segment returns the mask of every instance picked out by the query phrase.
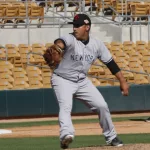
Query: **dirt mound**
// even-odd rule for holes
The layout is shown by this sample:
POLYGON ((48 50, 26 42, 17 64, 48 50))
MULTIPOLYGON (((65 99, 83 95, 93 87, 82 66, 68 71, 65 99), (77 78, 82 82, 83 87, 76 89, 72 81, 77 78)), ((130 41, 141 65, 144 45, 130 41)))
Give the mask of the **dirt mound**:
POLYGON ((130 145, 125 145, 121 147, 116 147, 108 146, 94 147, 89 147, 81 148, 69 149, 72 150, 150 150, 150 144, 134 144, 130 145))

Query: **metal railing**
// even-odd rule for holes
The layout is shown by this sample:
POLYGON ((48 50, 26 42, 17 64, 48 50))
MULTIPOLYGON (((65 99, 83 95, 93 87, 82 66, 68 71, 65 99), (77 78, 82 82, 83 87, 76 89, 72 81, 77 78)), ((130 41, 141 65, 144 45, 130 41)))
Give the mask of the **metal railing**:
MULTIPOLYGON (((42 57, 44 56, 40 53, 30 52, 28 53, 27 54, 27 64, 28 66, 32 66, 42 68, 48 68, 48 69, 51 67, 38 65, 32 64, 31 65, 29 58, 30 58, 30 54, 38 55, 42 57)), ((140 72, 132 70, 128 70, 121 68, 120 67, 121 71, 122 71, 134 73, 148 76, 148 78, 150 78, 150 74, 145 72, 140 72)), ((119 82, 119 80, 115 79, 111 79, 97 76, 89 75, 88 73, 88 77, 100 79, 111 81, 115 82, 119 82)), ((108 67, 104 65, 94 64, 92 65, 95 66, 103 67, 107 68, 108 67)), ((134 83, 130 82, 132 83, 127 83, 130 84, 136 84, 134 83)), ((148 79, 148 80, 150 84, 150 79, 148 79)))

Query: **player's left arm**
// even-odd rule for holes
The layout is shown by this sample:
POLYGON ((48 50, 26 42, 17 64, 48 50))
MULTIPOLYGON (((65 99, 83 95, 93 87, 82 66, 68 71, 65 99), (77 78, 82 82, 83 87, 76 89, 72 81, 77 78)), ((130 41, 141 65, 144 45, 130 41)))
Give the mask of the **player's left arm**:
POLYGON ((120 83, 120 88, 122 92, 123 95, 126 96, 129 94, 129 87, 121 71, 121 70, 112 57, 111 53, 109 51, 106 46, 105 46, 102 42, 100 46, 100 50, 99 53, 100 51, 98 58, 108 67, 112 74, 116 76, 117 80, 118 79, 120 83))

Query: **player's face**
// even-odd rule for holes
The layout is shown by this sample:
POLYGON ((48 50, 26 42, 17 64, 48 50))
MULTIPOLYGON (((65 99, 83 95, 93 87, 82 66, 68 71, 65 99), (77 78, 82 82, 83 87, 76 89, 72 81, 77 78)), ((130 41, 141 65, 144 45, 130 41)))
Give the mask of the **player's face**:
POLYGON ((75 37, 79 40, 86 40, 88 38, 89 30, 88 31, 89 27, 90 26, 84 25, 80 26, 74 25, 73 28, 74 33, 75 37))

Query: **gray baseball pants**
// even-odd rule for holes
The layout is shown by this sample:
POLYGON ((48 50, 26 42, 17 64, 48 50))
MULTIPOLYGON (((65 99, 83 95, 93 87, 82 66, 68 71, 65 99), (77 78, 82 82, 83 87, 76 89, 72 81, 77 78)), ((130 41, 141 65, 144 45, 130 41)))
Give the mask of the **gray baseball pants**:
POLYGON ((52 86, 59 104, 59 115, 60 135, 60 140, 62 140, 64 136, 68 135, 75 135, 75 131, 72 123, 71 116, 72 107, 73 97, 74 96, 78 99, 82 100, 85 103, 89 106, 92 111, 97 111, 100 121, 100 125, 103 130, 103 134, 105 137, 107 143, 110 143, 112 139, 113 139, 117 136, 112 121, 108 106, 104 99, 100 93, 97 89, 88 78, 86 78, 82 80, 77 82, 73 82, 65 79, 55 74, 54 73, 51 79, 52 86))

